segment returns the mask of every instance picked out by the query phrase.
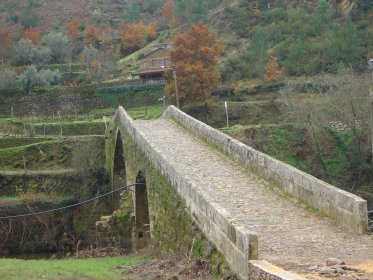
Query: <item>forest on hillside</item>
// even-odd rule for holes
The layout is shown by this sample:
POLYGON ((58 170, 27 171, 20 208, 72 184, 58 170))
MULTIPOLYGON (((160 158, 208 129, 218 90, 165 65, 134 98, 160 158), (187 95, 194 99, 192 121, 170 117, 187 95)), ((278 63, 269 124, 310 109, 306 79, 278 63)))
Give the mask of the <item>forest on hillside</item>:
POLYGON ((220 74, 224 83, 245 79, 262 79, 268 64, 275 58, 287 77, 316 75, 323 72, 334 73, 347 68, 352 68, 357 71, 364 71, 367 67, 367 61, 373 55, 371 48, 373 44, 372 3, 367 0, 352 1, 346 13, 345 1, 284 1, 265 0, 255 1, 241 0, 233 1, 211 0, 207 1, 195 0, 156 0, 144 1, 138 0, 126 1, 112 0, 88 1, 86 5, 78 1, 23 0, 17 1, 5 0, 0 3, 0 38, 1 52, 0 88, 24 87, 26 91, 35 86, 44 86, 77 80, 104 81, 124 71, 117 65, 117 61, 137 51, 153 41, 164 42, 172 42, 172 35, 187 30, 191 24, 201 20, 209 24, 210 29, 217 31, 220 38, 225 41, 225 51, 220 61, 220 74), (67 70, 65 64, 75 65, 67 70))

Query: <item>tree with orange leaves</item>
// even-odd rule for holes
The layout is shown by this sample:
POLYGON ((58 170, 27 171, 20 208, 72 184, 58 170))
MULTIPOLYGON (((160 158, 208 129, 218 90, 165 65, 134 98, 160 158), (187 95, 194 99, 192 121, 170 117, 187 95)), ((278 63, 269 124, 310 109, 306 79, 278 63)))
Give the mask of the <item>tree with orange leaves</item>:
POLYGON ((155 23, 151 23, 145 26, 145 33, 147 38, 154 38, 156 36, 158 28, 156 24, 155 23))
POLYGON ((157 31, 157 26, 154 24, 150 24, 146 25, 142 23, 127 24, 123 22, 119 22, 119 31, 124 47, 130 51, 134 51, 140 48, 144 43, 147 38, 151 38, 155 36, 157 31))
POLYGON ((41 33, 40 28, 34 27, 29 27, 24 33, 24 38, 27 39, 31 40, 34 45, 38 45, 40 43, 41 37, 41 33))
MULTIPOLYGON (((223 41, 217 41, 217 32, 210 32, 207 25, 200 21, 190 27, 189 31, 185 34, 180 34, 175 36, 169 54, 172 67, 176 72, 177 83, 178 85, 179 99, 181 103, 186 100, 205 100, 209 95, 219 84, 219 75, 217 67, 218 57, 223 53, 224 47, 223 41)), ((175 98, 175 82, 170 82, 166 88, 166 92, 175 98)), ((172 71, 168 71, 165 75, 173 80, 173 75, 172 71)))
POLYGON ((91 45, 95 47, 98 47, 99 44, 102 39, 102 32, 93 24, 92 24, 88 26, 87 27, 85 31, 85 42, 87 45, 91 45))
POLYGON ((174 17, 174 4, 173 0, 168 0, 166 1, 165 1, 162 7, 162 13, 163 17, 168 23, 171 29, 172 29, 173 24, 175 20, 174 17))
POLYGON ((269 82, 274 82, 283 77, 284 77, 284 72, 282 68, 281 69, 277 61, 277 57, 273 56, 269 56, 269 61, 266 68, 264 77, 263 78, 264 81, 269 82))
POLYGON ((260 9, 258 4, 259 3, 255 2, 252 7, 252 15, 255 17, 259 17, 260 13, 260 9))
POLYGON ((10 34, 10 33, 6 27, 0 26, 0 58, 2 59, 5 57, 9 56, 11 51, 11 48, 13 40, 10 34))
POLYGON ((75 41, 81 36, 81 32, 79 28, 81 24, 81 20, 79 18, 75 18, 67 24, 66 23, 65 29, 67 32, 68 37, 73 41, 75 41))

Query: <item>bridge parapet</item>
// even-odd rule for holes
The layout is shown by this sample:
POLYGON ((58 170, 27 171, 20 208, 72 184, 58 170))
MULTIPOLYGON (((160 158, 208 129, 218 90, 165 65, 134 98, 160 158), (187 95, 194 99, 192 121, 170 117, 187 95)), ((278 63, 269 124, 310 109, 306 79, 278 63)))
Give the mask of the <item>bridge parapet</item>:
POLYGON ((214 199, 204 192, 202 186, 197 186, 192 183, 170 164, 168 159, 158 151, 152 143, 151 139, 147 139, 139 129, 137 129, 136 124, 121 106, 115 114, 114 125, 124 132, 125 131, 147 158, 160 173, 167 178, 171 185, 185 202, 189 212, 198 225, 200 229, 212 243, 213 242, 225 257, 232 270, 242 279, 248 279, 249 269, 249 260, 254 260, 258 258, 258 239, 256 234, 249 232, 229 215, 225 209, 220 207, 214 203, 214 199))
POLYGON ((213 145, 223 152, 236 162, 252 171, 263 178, 274 183, 296 198, 304 202, 308 205, 316 209, 321 213, 330 217, 347 228, 357 233, 362 234, 366 232, 368 223, 367 202, 363 199, 355 195, 339 189, 300 170, 254 149, 215 129, 195 119, 179 110, 173 106, 169 106, 162 117, 168 117, 173 119, 196 136, 213 145))

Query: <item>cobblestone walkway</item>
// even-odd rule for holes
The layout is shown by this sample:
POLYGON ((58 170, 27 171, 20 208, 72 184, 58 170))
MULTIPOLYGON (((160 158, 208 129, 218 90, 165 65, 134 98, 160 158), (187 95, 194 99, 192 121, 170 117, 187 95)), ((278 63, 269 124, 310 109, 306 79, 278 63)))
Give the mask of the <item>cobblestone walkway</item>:
POLYGON ((136 125, 148 140, 180 172, 200 186, 233 216, 249 230, 258 234, 259 242, 259 257, 278 265, 294 264, 294 266, 310 265, 324 263, 325 259, 331 257, 339 258, 350 264, 355 264, 373 260, 373 236, 360 236, 348 232, 330 219, 313 214, 283 196, 273 189, 267 182, 244 169, 207 144, 196 138, 167 118, 152 121, 136 121, 136 125))

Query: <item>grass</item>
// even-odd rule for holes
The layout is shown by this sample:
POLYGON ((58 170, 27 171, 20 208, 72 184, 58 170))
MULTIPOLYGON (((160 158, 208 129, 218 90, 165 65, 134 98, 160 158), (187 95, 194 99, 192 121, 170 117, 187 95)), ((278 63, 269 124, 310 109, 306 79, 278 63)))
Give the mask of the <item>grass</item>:
POLYGON ((55 279, 123 279, 122 269, 115 269, 115 267, 122 266, 131 266, 141 263, 145 260, 145 256, 133 256, 129 257, 120 257, 96 259, 81 259, 77 260, 73 259, 55 260, 31 260, 9 259, 0 259, 0 279, 14 280, 23 279, 35 280, 44 279, 54 280, 55 279))
POLYGON ((51 143, 55 142, 56 143, 60 141, 58 140, 46 140, 48 141, 43 141, 35 143, 25 145, 21 146, 8 148, 0 149, 0 156, 13 156, 20 153, 25 152, 28 148, 37 146, 51 143))
POLYGON ((38 143, 53 140, 50 138, 46 138, 37 137, 33 138, 0 138, 0 150, 3 149, 10 148, 14 148, 25 145, 34 144, 38 143))
MULTIPOLYGON (((108 117, 108 118, 114 116, 115 112, 116 112, 117 108, 101 108, 99 109, 94 109, 89 112, 89 115, 91 115, 96 119, 97 116, 100 115, 104 115, 108 117)), ((100 119, 102 119, 101 117, 100 119)))
POLYGON ((159 105, 151 105, 147 106, 147 115, 145 115, 145 106, 141 106, 141 107, 127 109, 127 111, 132 118, 135 119, 144 119, 148 120, 151 119, 155 119, 159 117, 163 114, 164 110, 163 106, 159 105))
POLYGON ((19 197, 12 195, 14 196, 0 196, 0 204, 4 202, 15 202, 20 200, 19 197))

